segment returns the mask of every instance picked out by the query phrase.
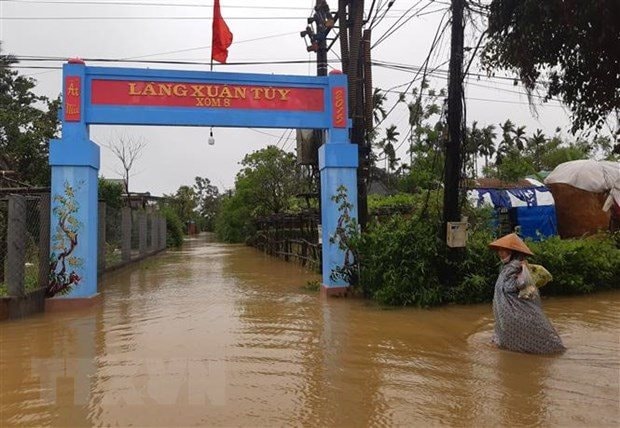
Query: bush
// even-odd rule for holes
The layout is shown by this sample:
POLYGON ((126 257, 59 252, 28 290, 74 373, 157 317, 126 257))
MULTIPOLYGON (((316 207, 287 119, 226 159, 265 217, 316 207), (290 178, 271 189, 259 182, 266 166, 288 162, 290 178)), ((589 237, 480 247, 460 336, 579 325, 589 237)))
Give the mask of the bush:
MULTIPOLYGON (((429 219, 394 217, 382 223, 374 223, 365 234, 353 242, 360 266, 360 275, 358 287, 364 295, 384 304, 395 305, 412 305, 425 307, 448 303, 478 303, 492 301, 494 287, 501 265, 495 252, 488 248, 488 243, 495 239, 491 229, 487 226, 484 213, 473 213, 476 220, 471 230, 467 247, 460 251, 457 262, 451 263, 446 259, 447 249, 444 243, 438 239, 439 222, 429 219)), ((585 294, 595 291, 620 288, 620 253, 613 235, 608 234, 585 239, 565 240, 555 237, 538 243, 527 242, 535 254, 529 261, 546 266, 555 279, 541 290, 543 295, 585 294)))
POLYGON ((440 270, 437 262, 440 258, 440 244, 437 238, 437 226, 427 221, 420 221, 397 216, 386 222, 374 224, 369 232, 363 235, 359 241, 357 250, 360 266, 360 287, 365 296, 373 298, 384 304, 428 306, 440 304, 443 300, 439 278, 440 270))
POLYGON ((246 242, 244 241, 255 234, 255 229, 251 212, 251 207, 236 193, 231 196, 227 197, 222 200, 215 222, 215 230, 217 238, 225 242, 234 243, 246 242))
POLYGON ((173 247, 180 247, 183 243, 183 239, 184 231, 183 223, 176 212, 172 208, 165 206, 160 209, 166 220, 167 234, 167 240, 166 244, 168 248, 173 247))
POLYGON ((531 258, 531 262, 541 264, 553 275, 554 279, 542 290, 545 295, 582 294, 600 290, 616 289, 620 288, 620 252, 612 235, 604 234, 583 239, 570 239, 562 240, 556 236, 538 243, 527 243, 536 255, 531 258))

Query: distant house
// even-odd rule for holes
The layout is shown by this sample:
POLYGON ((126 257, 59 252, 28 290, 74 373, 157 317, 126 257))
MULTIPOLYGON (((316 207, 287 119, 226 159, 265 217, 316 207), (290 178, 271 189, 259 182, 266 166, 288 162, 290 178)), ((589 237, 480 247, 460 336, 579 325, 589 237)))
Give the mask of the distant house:
POLYGON ((496 223, 502 234, 516 231, 523 237, 538 240, 544 237, 557 235, 557 224, 555 206, 555 202, 550 191, 546 186, 534 179, 527 179, 512 183, 503 182, 496 179, 480 178, 468 184, 467 199, 476 207, 490 206, 494 209, 496 223))

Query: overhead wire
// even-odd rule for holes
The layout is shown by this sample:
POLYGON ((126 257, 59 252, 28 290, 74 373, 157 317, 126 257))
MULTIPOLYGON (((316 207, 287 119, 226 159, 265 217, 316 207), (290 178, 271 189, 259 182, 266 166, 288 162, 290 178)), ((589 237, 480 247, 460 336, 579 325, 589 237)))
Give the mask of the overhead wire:
MULTIPOLYGON (((444 14, 437 28, 431 47, 427 56, 424 63, 428 62, 431 55, 437 44, 438 40, 442 38, 449 23, 449 20, 442 28, 443 21, 445 18, 446 14, 444 14)), ((400 101, 398 99, 386 114, 373 128, 373 132, 377 129, 394 110, 400 101)), ((416 74, 407 86, 407 87, 403 92, 408 92, 411 87, 416 81, 419 75, 423 68, 419 68, 416 74)), ((375 63, 373 60, 373 64, 375 63)))
POLYGON ((433 10, 423 13, 422 11, 428 7, 433 3, 430 3, 425 6, 419 9, 418 11, 407 18, 399 24, 399 20, 395 23, 372 45, 371 49, 376 47, 386 40, 391 36, 403 26, 415 17, 419 17, 439 12, 446 11, 446 8, 442 8, 433 10))

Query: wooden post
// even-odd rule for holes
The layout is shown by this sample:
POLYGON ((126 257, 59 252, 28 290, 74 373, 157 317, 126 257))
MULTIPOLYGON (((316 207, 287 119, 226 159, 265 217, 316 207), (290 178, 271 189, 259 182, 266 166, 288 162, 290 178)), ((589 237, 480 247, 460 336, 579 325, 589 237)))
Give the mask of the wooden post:
POLYGON ((38 281, 39 287, 47 287, 49 282, 50 260, 50 193, 45 193, 40 195, 39 204, 39 277, 38 281))
POLYGON ((123 207, 121 213, 121 225, 122 239, 121 246, 122 262, 129 262, 131 259, 131 249, 132 215, 131 208, 127 207, 123 207))
POLYGON ((147 231, 147 222, 146 213, 141 209, 138 214, 139 248, 139 252, 140 256, 146 255, 147 231))
POLYGON ((9 296, 20 297, 25 295, 25 284, 24 280, 25 272, 25 254, 26 230, 25 226, 26 212, 26 200, 24 196, 18 195, 9 195, 8 216, 7 243, 7 264, 6 283, 9 296))
POLYGON ((98 260, 97 267, 98 273, 104 272, 106 265, 106 206, 105 202, 99 202, 98 217, 98 260))

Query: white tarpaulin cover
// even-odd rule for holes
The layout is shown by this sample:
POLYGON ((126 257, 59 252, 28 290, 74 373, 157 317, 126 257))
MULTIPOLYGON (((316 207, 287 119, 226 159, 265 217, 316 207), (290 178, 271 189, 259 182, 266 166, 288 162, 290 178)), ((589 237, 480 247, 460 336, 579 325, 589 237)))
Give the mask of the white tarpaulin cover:
POLYGON ((602 210, 607 211, 611 208, 613 201, 620 206, 620 162, 585 160, 577 160, 560 164, 545 180, 545 184, 564 183, 583 190, 598 193, 610 192, 609 196, 604 205, 602 210))
POLYGON ((564 183, 583 190, 591 192, 600 193, 606 192, 613 188, 620 179, 620 162, 587 160, 577 160, 560 164, 553 170, 545 180, 545 184, 564 183))

